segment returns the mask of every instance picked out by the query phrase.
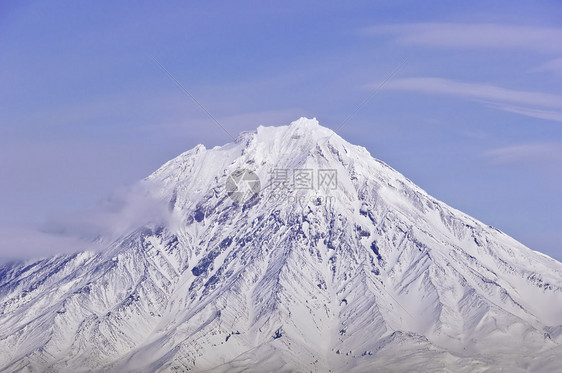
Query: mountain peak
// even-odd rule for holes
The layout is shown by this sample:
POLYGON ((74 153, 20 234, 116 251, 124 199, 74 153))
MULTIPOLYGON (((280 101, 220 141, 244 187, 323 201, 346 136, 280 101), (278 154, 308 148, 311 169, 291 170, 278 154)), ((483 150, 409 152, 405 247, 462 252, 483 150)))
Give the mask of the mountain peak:
POLYGON ((304 117, 302 117, 298 119, 292 122, 291 122, 290 126, 292 127, 309 128, 319 127, 320 125, 316 117, 310 118, 304 117))
POLYGON ((313 146, 314 143, 319 143, 324 139, 326 140, 336 134, 330 129, 320 125, 316 118, 311 118, 301 117, 287 126, 261 126, 257 128, 258 141, 262 143, 268 143, 272 141, 285 143, 288 142, 304 142, 303 146, 313 146))

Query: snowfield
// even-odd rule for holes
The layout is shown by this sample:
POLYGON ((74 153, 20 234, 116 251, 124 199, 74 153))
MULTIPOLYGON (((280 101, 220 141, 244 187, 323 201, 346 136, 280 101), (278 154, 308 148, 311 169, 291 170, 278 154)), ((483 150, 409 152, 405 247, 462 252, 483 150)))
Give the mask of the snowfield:
POLYGON ((141 182, 168 209, 169 218, 153 220, 126 232, 103 251, 60 256, 0 267, 0 372, 423 372, 562 372, 562 264, 528 248, 494 228, 480 222, 436 200, 392 168, 311 119, 301 118, 288 126, 264 127, 240 135, 236 142, 208 150, 202 144, 172 160, 141 182), (225 186, 227 178, 238 169, 252 170, 261 180, 261 192, 243 203, 235 203, 225 186), (297 188, 291 179, 281 187, 272 180, 272 170, 312 170, 313 188, 297 188), (331 170, 337 174, 337 186, 320 184, 317 170, 331 170), (272 198, 280 188, 290 199, 272 198))

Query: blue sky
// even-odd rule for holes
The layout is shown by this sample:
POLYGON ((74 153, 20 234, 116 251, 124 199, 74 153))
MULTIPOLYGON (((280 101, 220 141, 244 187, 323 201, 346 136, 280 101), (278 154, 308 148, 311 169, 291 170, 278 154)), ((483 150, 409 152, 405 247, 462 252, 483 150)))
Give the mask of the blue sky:
POLYGON ((0 4, 0 246, 1 258, 16 258, 55 252, 74 245, 72 228, 57 236, 45 227, 91 210, 118 189, 148 175, 165 161, 201 142, 209 147, 231 141, 153 62, 154 56, 233 134, 262 125, 287 124, 301 116, 317 117, 322 125, 335 129, 407 57, 407 63, 338 133, 350 142, 365 146, 375 158, 382 159, 439 199, 507 233, 531 247, 562 260, 562 6, 559 1, 434 2, 421 8, 418 1, 333 3, 296 1, 274 2, 161 2, 65 1, 35 2, 5 1, 0 4))

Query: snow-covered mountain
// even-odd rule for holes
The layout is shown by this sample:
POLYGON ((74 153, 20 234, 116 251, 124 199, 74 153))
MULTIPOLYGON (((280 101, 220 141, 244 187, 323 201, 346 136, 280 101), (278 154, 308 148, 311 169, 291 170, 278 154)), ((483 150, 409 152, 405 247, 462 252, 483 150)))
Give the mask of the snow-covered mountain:
POLYGON ((0 370, 8 372, 71 372, 94 371, 135 372, 343 372, 452 371, 456 372, 521 371, 562 372, 562 263, 529 249, 503 233, 435 199, 386 164, 371 157, 364 148, 352 145, 314 120, 302 118, 286 127, 260 127, 254 132, 241 134, 235 143, 207 150, 202 144, 172 160, 141 182, 170 211, 167 219, 157 219, 125 233, 102 252, 85 252, 0 267, 0 370))

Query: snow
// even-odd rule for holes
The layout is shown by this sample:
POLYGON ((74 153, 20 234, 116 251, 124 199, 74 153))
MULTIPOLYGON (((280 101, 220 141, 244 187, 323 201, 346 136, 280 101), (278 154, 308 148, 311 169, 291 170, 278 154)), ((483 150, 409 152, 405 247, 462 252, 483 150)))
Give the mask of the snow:
POLYGON ((142 181, 168 210, 172 218, 127 232, 101 252, 70 255, 0 267, 0 371, 133 371, 138 372, 171 371, 255 372, 304 371, 332 372, 397 371, 559 371, 562 336, 562 264, 519 243, 504 234, 435 199, 388 165, 371 157, 364 148, 350 144, 314 119, 301 118, 288 126, 264 127, 241 134, 235 142, 209 150, 201 144, 173 159, 142 181), (271 169, 332 169, 337 171, 337 188, 288 189, 286 199, 270 198, 274 186, 270 183, 271 169), (257 173, 263 185, 259 198, 238 205, 229 198, 225 185, 228 175, 241 167, 257 173))

